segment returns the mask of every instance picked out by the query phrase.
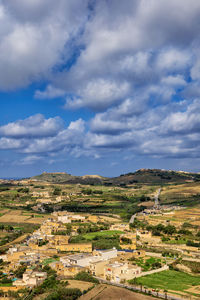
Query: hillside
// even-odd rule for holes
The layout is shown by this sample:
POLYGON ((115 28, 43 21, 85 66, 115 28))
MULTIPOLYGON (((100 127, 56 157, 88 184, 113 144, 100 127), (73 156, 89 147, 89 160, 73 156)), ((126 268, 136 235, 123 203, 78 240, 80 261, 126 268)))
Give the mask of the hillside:
POLYGON ((82 184, 95 185, 115 185, 119 186, 137 184, 137 183, 142 184, 161 184, 180 183, 200 181, 200 173, 191 173, 176 171, 171 171, 156 169, 141 169, 137 171, 132 173, 123 174, 117 177, 109 178, 102 177, 98 175, 75 176, 65 173, 66 172, 48 173, 45 172, 40 175, 35 176, 30 178, 39 181, 45 181, 55 183, 78 184, 78 183, 82 184))
POLYGON ((65 184, 63 183, 74 184, 79 184, 77 183, 84 184, 103 184, 103 177, 96 175, 75 176, 72 175, 64 172, 60 172, 50 173, 45 172, 40 175, 38 175, 30 178, 39 181, 43 181, 55 183, 60 183, 65 184))
POLYGON ((171 171, 156 169, 141 169, 133 173, 123 174, 117 177, 111 179, 110 182, 115 185, 142 183, 149 184, 159 184, 178 183, 184 183, 190 181, 199 181, 200 179, 200 174, 196 173, 191 173, 176 171, 171 171))

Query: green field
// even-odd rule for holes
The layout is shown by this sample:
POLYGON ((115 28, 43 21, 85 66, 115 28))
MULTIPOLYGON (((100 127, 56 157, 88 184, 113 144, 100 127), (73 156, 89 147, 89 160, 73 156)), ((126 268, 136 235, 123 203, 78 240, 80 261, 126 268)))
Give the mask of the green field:
POLYGON ((200 284, 200 276, 192 276, 192 275, 181 272, 170 270, 166 271, 165 271, 158 273, 157 273, 150 275, 145 276, 137 279, 137 284, 141 284, 148 287, 156 289, 163 289, 177 291, 184 291, 188 289, 192 286, 195 286, 200 284))
POLYGON ((106 231, 101 231, 88 233, 83 235, 84 238, 88 240, 92 240, 96 237, 107 237, 115 235, 119 234, 118 235, 125 233, 124 232, 116 230, 104 230, 106 231))
POLYGON ((59 258, 48 258, 44 260, 42 264, 45 266, 51 263, 59 260, 59 258))

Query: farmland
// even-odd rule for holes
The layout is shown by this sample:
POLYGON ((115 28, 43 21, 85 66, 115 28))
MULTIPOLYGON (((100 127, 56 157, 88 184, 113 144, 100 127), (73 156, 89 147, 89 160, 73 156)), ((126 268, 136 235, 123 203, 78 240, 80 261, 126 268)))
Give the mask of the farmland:
POLYGON ((148 287, 155 289, 173 291, 181 292, 185 292, 188 293, 188 290, 193 287, 198 286, 200 281, 200 276, 195 276, 181 272, 174 271, 172 270, 168 270, 170 271, 165 271, 158 273, 150 275, 145 276, 137 279, 136 282, 137 284, 141 284, 148 287))
POLYGON ((119 287, 110 286, 101 284, 97 286, 86 294, 80 297, 80 300, 103 300, 107 299, 112 300, 119 300, 123 299, 130 300, 153 300, 154 298, 152 297, 136 293, 133 292, 119 287))
MULTIPOLYGON (((78 215, 84 219, 72 219, 71 224, 65 224, 59 232, 53 231, 53 235, 58 235, 58 240, 65 235, 69 236, 69 244, 78 244, 91 243, 91 249, 110 249, 114 247, 119 250, 120 254, 116 261, 126 263, 131 266, 141 267, 142 272, 150 271, 165 265, 166 263, 170 265, 170 270, 137 279, 137 283, 154 289, 167 290, 172 293, 196 295, 199 287, 199 263, 192 260, 200 257, 199 253, 200 237, 200 208, 199 203, 200 183, 195 176, 193 180, 184 174, 163 173, 156 171, 151 172, 147 170, 124 175, 111 179, 99 178, 89 184, 90 178, 86 176, 86 180, 68 177, 71 181, 76 179, 76 183, 70 182, 59 173, 58 181, 56 173, 39 177, 42 181, 31 179, 8 182, 2 182, 0 186, 0 238, 1 252, 5 253, 10 246, 23 242, 25 237, 30 237, 33 231, 39 228, 44 221, 51 222, 53 212, 66 212, 78 215), (143 257, 135 257, 130 253, 121 255, 122 247, 129 242, 129 238, 125 237, 125 244, 122 243, 122 234, 135 233, 137 229, 141 236, 137 234, 137 250, 150 251, 158 255, 157 258, 147 254, 143 257), (154 207, 156 194, 160 190, 158 208, 154 207), (135 215, 134 222, 127 226, 132 215, 135 215), (120 225, 126 226, 121 230, 120 225), (174 285, 174 278, 178 284, 174 285), (45 176, 48 181, 43 181, 45 176), (65 178, 66 182, 61 181, 65 178)), ((138 295, 130 291, 101 284, 84 295, 79 299, 117 299, 125 295, 127 299, 151 299, 150 297, 138 295)), ((65 249, 54 255, 49 255, 40 262, 44 268, 59 262, 59 256, 67 255, 65 249)), ((48 240, 38 242, 39 248, 48 247, 48 240)), ((71 280, 70 286, 76 286, 75 281, 71 280)))

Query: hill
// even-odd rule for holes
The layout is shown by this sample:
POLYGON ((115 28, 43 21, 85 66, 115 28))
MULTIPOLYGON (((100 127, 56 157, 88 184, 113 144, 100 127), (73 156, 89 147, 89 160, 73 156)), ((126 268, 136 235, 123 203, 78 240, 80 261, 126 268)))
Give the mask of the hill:
POLYGON ((199 181, 200 179, 200 174, 196 173, 192 173, 177 171, 172 171, 156 169, 141 169, 137 171, 132 173, 123 174, 110 180, 113 185, 133 184, 137 183, 152 184, 160 184, 179 183, 183 183, 191 181, 199 181))
POLYGON ((103 184, 103 177, 96 175, 75 176, 72 175, 64 172, 60 172, 50 173, 45 172, 41 174, 30 178, 39 181, 49 182, 54 183, 60 183, 65 184, 63 183, 70 184, 90 184, 88 185, 97 184, 103 184))
POLYGON ((70 174, 64 172, 50 173, 45 172, 40 175, 35 176, 30 178, 39 181, 43 181, 55 183, 76 184, 100 185, 121 186, 137 184, 157 184, 161 185, 163 184, 178 183, 193 182, 200 181, 200 173, 193 173, 177 171, 172 171, 156 169, 140 169, 138 171, 120 175, 121 176, 111 178, 107 178, 96 175, 74 176, 70 174))

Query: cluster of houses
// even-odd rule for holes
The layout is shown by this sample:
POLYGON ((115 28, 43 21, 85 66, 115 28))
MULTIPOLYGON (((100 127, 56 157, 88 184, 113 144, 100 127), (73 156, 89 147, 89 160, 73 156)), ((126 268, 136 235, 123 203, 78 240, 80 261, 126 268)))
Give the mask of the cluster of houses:
MULTIPOLYGON (((66 232, 67 224, 71 223, 72 228, 77 226, 75 221, 82 222, 98 222, 99 217, 91 215, 86 217, 86 216, 65 212, 53 212, 51 217, 44 221, 38 230, 34 231, 27 239, 24 243, 9 248, 6 254, 0 256, 3 261, 9 262, 5 267, 4 271, 8 274, 15 272, 22 264, 26 266, 26 270, 21 278, 13 281, 13 286, 21 288, 26 287, 32 287, 41 284, 47 276, 46 272, 40 272, 36 271, 38 266, 42 265, 44 261, 50 259, 49 266, 56 271, 59 278, 64 278, 75 275, 81 271, 86 271, 97 277, 118 282, 133 278, 141 273, 141 269, 138 265, 129 264, 124 260, 120 258, 121 252, 115 249, 103 250, 92 250, 92 242, 84 243, 70 243, 70 236, 62 233, 66 232)), ((124 232, 120 237, 120 243, 121 249, 126 249, 126 251, 131 251, 132 255, 140 256, 144 256, 146 253, 140 253, 136 249, 136 233, 130 232, 128 224, 113 224, 110 229, 115 230, 120 230, 124 232)))
POLYGON ((52 269, 56 270, 57 274, 62 277, 74 275, 82 271, 88 271, 94 276, 108 280, 119 282, 123 280, 128 280, 133 278, 141 273, 141 268, 136 265, 130 265, 126 263, 117 261, 118 252, 115 248, 107 250, 95 250, 91 253, 81 253, 65 256, 59 259, 61 261, 52 262, 50 265, 52 269))

